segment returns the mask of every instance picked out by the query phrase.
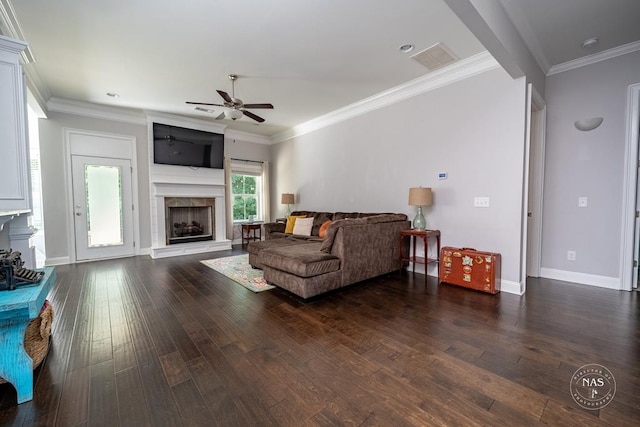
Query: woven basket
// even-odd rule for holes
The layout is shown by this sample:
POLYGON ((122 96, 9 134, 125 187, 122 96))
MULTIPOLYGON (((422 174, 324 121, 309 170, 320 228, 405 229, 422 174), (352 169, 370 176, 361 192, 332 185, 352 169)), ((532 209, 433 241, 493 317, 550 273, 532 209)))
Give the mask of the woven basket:
MULTIPOLYGON (((32 365, 33 369, 37 368, 41 363, 47 354, 50 334, 53 317, 53 309, 50 303, 46 301, 38 317, 31 320, 25 332, 24 345, 26 352, 32 359, 32 365)), ((0 384, 7 383, 4 378, 0 377, 0 384)))

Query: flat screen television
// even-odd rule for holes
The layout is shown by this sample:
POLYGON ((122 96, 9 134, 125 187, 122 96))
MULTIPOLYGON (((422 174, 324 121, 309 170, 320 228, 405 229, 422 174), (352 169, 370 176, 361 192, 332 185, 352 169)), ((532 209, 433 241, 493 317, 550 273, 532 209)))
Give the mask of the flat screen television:
POLYGON ((153 123, 153 160, 155 164, 186 166, 197 168, 206 168, 223 169, 224 147, 224 135, 216 133, 190 129, 157 123, 153 123))

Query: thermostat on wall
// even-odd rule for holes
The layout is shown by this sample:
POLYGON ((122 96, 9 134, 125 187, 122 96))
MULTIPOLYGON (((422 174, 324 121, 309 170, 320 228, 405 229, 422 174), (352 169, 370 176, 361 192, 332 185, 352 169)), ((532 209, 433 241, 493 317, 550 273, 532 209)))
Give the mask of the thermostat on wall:
POLYGON ((438 175, 438 179, 440 180, 444 180, 448 178, 448 173, 446 172, 439 172, 438 175))

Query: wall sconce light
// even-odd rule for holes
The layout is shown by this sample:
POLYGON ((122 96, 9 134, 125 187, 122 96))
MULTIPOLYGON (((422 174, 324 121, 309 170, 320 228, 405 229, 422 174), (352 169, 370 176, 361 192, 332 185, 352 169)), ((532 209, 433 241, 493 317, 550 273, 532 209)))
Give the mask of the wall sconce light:
POLYGON ((603 121, 603 117, 594 117, 592 118, 583 119, 575 121, 574 125, 578 130, 583 131, 590 131, 595 129, 601 125, 603 121))

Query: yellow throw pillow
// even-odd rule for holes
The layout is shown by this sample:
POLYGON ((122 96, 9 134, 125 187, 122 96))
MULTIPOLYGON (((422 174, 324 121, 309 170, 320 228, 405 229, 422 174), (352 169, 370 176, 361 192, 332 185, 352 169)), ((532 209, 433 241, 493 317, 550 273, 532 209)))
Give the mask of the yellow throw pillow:
POLYGON ((287 216, 287 221, 285 230, 285 234, 292 234, 295 224, 296 219, 301 218, 306 218, 306 216, 289 216, 288 218, 287 216))

